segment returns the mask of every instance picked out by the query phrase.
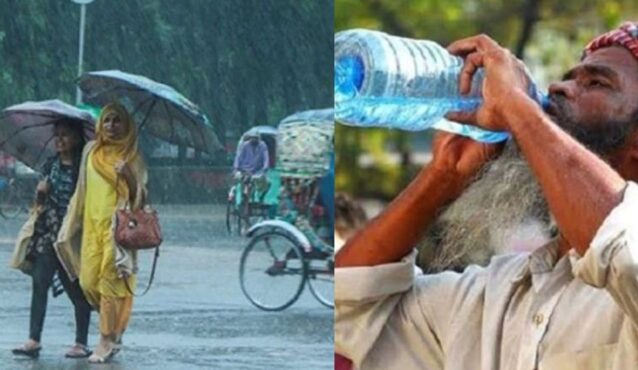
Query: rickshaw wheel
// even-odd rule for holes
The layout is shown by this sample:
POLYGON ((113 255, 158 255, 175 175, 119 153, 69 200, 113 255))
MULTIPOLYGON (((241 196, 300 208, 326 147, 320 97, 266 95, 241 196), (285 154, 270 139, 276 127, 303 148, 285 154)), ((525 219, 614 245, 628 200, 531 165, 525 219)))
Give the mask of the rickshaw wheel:
POLYGON ((232 199, 227 201, 226 216, 226 225, 227 231, 229 235, 233 235, 236 230, 236 235, 241 236, 242 234, 242 226, 248 224, 242 218, 241 210, 236 208, 235 201, 236 200, 232 199))
POLYGON ((242 291, 248 300, 257 307, 266 311, 280 311, 290 306, 297 300, 303 291, 306 277, 306 265, 302 251, 295 239, 285 232, 278 230, 273 230, 257 234, 252 238, 242 253, 240 264, 240 283, 242 291))
POLYGON ((231 235, 233 234, 233 218, 237 216, 236 215, 234 211, 234 205, 232 201, 228 201, 227 205, 226 214, 226 225, 228 234, 231 235))
POLYGON ((18 194, 18 189, 12 181, 8 181, 6 185, 2 191, 0 191, 0 215, 6 218, 16 218, 20 214, 24 207, 20 204, 20 200, 18 194))
POLYGON ((334 308, 334 260, 330 259, 307 259, 307 281, 309 289, 318 302, 329 308, 334 308))

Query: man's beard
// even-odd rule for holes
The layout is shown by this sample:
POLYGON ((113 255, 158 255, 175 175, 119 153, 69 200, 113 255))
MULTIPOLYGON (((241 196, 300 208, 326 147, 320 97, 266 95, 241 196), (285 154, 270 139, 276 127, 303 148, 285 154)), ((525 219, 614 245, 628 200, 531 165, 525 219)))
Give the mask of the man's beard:
POLYGON ((635 129, 635 124, 638 120, 638 110, 632 114, 630 118, 626 120, 608 120, 603 123, 599 122, 595 124, 586 124, 580 123, 574 120, 572 111, 563 96, 551 96, 553 109, 551 117, 554 122, 565 131, 593 152, 602 155, 608 154, 622 146, 628 137, 635 129))
MULTIPOLYGON (((444 210, 429 229, 423 243, 420 247, 420 265, 429 271, 463 267, 469 263, 485 264, 492 255, 508 251, 530 251, 543 245, 558 233, 541 188, 531 169, 514 141, 510 140, 500 156, 486 165, 471 185, 448 208, 444 210)), ((602 157, 621 147, 635 128, 634 122, 638 121, 638 113, 628 120, 607 122, 603 124, 585 125, 574 121, 572 111, 561 96, 551 96, 554 108, 551 119, 565 131, 592 151, 602 157)))
POLYGON ((421 249, 421 263, 428 271, 436 271, 452 267, 462 267, 469 263, 485 263, 493 255, 509 249, 529 250, 544 244, 552 235, 552 223, 548 208, 540 187, 514 141, 509 141, 501 155, 486 165, 477 178, 437 219, 430 228, 425 243, 421 249), (520 238, 521 245, 511 245, 520 238))

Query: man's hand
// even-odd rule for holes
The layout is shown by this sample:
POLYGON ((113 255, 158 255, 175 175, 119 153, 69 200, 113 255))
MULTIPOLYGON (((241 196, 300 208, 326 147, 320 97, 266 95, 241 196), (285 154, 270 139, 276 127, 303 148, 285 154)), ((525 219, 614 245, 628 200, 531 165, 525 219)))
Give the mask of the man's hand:
POLYGON ((502 148, 502 144, 494 145, 482 144, 454 134, 441 132, 436 134, 433 151, 434 157, 432 163, 423 169, 404 191, 386 208, 382 214, 373 220, 341 249, 336 257, 336 267, 357 266, 369 266, 398 261, 410 252, 423 233, 445 205, 454 200, 488 160, 497 155, 502 148))
POLYGON ((462 94, 469 93, 473 76, 479 68, 483 68, 485 75, 482 87, 483 105, 475 112, 458 112, 447 114, 447 118, 458 122, 474 124, 489 130, 500 131, 509 131, 509 126, 504 113, 506 109, 511 109, 517 105, 512 103, 513 99, 532 99, 528 97, 528 88, 530 81, 526 71, 525 65, 508 50, 500 46, 497 42, 485 35, 480 35, 456 41, 448 46, 448 52, 464 57, 464 63, 459 80, 459 89, 462 94))
POLYGON ((449 175, 453 175, 456 179, 454 182, 460 186, 464 186, 473 179, 483 166, 490 160, 498 156, 504 147, 504 143, 492 144, 481 143, 465 137, 445 132, 439 132, 434 136, 432 168, 436 171, 440 171, 449 175))
POLYGON ((473 123, 490 130, 505 130, 511 133, 539 183, 552 215, 565 242, 561 242, 561 254, 565 254, 571 248, 575 248, 582 256, 587 251, 594 236, 611 210, 621 202, 626 182, 608 164, 552 122, 537 104, 527 95, 529 82, 524 65, 507 51, 486 36, 476 36, 455 42, 447 48, 451 53, 464 56, 465 62, 459 82, 462 94, 468 92, 472 77, 478 68, 484 67, 485 75, 482 87, 483 103, 476 113, 461 113, 450 114, 446 118, 465 123, 473 123))

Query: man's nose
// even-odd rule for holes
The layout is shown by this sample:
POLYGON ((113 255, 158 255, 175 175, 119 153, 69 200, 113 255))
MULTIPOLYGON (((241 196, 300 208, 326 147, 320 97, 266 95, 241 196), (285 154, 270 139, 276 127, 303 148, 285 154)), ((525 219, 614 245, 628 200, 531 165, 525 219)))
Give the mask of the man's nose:
POLYGON ((577 86, 575 81, 570 80, 568 81, 563 81, 550 84, 548 91, 550 95, 560 95, 568 99, 574 98, 577 93, 577 86))

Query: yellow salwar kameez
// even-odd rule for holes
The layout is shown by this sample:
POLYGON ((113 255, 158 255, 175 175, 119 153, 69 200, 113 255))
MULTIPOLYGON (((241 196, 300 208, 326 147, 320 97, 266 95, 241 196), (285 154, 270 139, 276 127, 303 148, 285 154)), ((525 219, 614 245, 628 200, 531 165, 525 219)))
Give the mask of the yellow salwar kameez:
MULTIPOLYGON (((126 286, 123 278, 119 276, 115 264, 115 256, 112 227, 112 222, 118 200, 115 188, 96 171, 92 162, 92 154, 88 155, 86 179, 87 188, 84 206, 81 259, 80 284, 89 303, 100 310, 100 333, 106 336, 120 336, 126 328, 131 315, 132 305, 132 297, 126 286)), ((127 277, 130 288, 135 289, 135 275, 127 277)))
POLYGON ((133 298, 126 286, 124 276, 132 291, 135 289, 135 275, 137 271, 136 251, 125 249, 115 243, 113 225, 116 209, 123 207, 129 202, 133 210, 141 207, 146 195, 147 170, 137 148, 137 134, 135 124, 124 108, 117 104, 110 104, 104 107, 96 125, 96 140, 87 143, 83 153, 76 190, 69 204, 69 209, 63 222, 54 248, 70 280, 78 279, 88 301, 100 313, 100 340, 88 362, 106 362, 114 354, 131 317, 133 298), (113 135, 113 127, 124 124, 117 136, 113 135), (107 121, 111 133, 105 133, 107 121))

